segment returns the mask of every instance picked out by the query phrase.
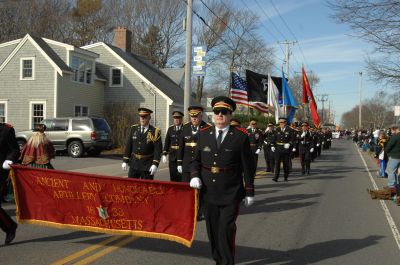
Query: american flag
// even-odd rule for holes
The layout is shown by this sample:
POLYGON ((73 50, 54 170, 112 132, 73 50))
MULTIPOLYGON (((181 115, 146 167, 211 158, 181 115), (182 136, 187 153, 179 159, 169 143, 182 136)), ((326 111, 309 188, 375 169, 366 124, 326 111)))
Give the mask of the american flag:
POLYGON ((239 77, 236 73, 232 73, 232 82, 231 93, 231 97, 235 102, 235 103, 248 106, 256 109, 260 111, 261 112, 268 112, 268 106, 266 103, 262 102, 249 102, 248 99, 247 90, 247 86, 246 81, 245 81, 239 77))

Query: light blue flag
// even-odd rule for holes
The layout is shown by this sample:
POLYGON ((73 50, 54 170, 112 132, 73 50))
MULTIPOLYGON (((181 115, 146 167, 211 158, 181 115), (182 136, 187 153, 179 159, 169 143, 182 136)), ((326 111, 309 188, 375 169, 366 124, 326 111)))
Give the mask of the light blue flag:
POLYGON ((286 80, 284 72, 282 70, 282 85, 283 101, 283 105, 285 106, 289 106, 290 108, 288 115, 287 113, 287 118, 288 124, 291 124, 293 118, 298 106, 298 104, 293 95, 292 94, 291 89, 288 84, 286 80))

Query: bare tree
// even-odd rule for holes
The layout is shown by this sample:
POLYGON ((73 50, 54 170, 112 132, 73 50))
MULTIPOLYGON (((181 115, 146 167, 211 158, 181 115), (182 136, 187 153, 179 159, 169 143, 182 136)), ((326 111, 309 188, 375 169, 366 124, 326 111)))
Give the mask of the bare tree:
POLYGON ((375 52, 382 56, 378 60, 367 56, 368 70, 373 79, 377 81, 389 83, 394 86, 400 87, 400 65, 399 61, 400 57, 400 1, 384 0, 379 1, 371 0, 330 0, 329 5, 335 13, 333 17, 340 23, 348 24, 354 31, 357 36, 371 43, 375 46, 375 52))

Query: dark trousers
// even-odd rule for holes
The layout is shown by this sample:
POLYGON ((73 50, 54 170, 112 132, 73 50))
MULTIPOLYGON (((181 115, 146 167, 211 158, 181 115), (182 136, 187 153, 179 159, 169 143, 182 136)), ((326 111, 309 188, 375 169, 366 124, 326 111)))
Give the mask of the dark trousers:
POLYGON ((304 174, 307 170, 307 173, 309 173, 311 161, 311 157, 312 153, 311 154, 308 150, 300 153, 300 161, 302 169, 302 174, 304 174))
POLYGON ((275 179, 277 180, 279 177, 280 172, 280 168, 281 162, 283 162, 284 178, 287 179, 289 174, 289 165, 290 153, 286 152, 282 152, 278 150, 274 153, 276 153, 275 160, 275 179))
POLYGON ((266 163, 266 171, 269 172, 274 172, 275 162, 275 156, 274 152, 272 152, 270 147, 266 147, 265 149, 264 147, 264 156, 266 163))
POLYGON ((218 265, 231 265, 235 264, 234 260, 235 252, 236 219, 239 212, 239 203, 236 203, 228 205, 220 206, 207 202, 206 203, 205 210, 205 214, 207 231, 211 247, 212 255, 214 259, 218 265))
POLYGON ((258 154, 253 153, 255 154, 253 154, 254 158, 255 168, 257 171, 258 161, 258 154))
POLYGON ((169 161, 169 165, 170 181, 178 182, 182 182, 182 176, 177 170, 177 161, 169 161))
POLYGON ((10 232, 17 227, 17 225, 14 220, 10 217, 0 205, 0 226, 1 230, 2 230, 7 233, 10 232))
POLYGON ((182 175, 182 182, 186 182, 189 183, 191 179, 190 174, 190 172, 182 172, 181 177, 182 175))
POLYGON ((316 149, 317 153, 316 151, 318 157, 321 155, 321 151, 322 147, 321 149, 321 143, 316 149))
POLYGON ((144 179, 153 180, 154 176, 152 174, 151 176, 149 171, 137 170, 130 167, 129 170, 128 174, 128 178, 144 179))

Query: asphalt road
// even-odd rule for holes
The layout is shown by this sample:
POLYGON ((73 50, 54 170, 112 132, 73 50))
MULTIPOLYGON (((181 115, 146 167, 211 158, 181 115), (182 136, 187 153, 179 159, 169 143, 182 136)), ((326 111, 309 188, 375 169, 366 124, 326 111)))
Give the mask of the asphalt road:
MULTIPOLYGON (((271 182, 272 175, 263 173, 265 163, 260 155, 256 186, 256 203, 248 208, 242 207, 240 216, 237 221, 238 230, 236 238, 236 264, 291 264, 295 265, 310 264, 372 264, 389 265, 400 264, 400 243, 396 229, 400 227, 400 208, 390 201, 382 202, 369 199, 366 189, 373 186, 371 179, 380 187, 386 185, 385 180, 376 178, 377 165, 367 153, 360 152, 350 140, 335 140, 331 150, 325 151, 319 159, 312 164, 312 174, 308 176, 300 176, 298 158, 293 163, 293 171, 288 182, 271 182)), ((214 264, 211 257, 204 221, 197 224, 195 240, 191 249, 169 241, 123 236, 114 236, 71 230, 62 230, 30 225, 20 225, 14 243, 6 247, 0 247, 0 264, 121 264, 150 265, 155 264, 170 265, 195 265, 214 264)), ((121 167, 121 159, 113 157, 107 157, 74 159, 63 156, 55 159, 54 166, 58 169, 118 176, 126 176, 121 167)), ((155 178, 168 181, 168 170, 163 164, 155 178)), ((14 204, 5 204, 9 213, 14 215, 14 204)), ((4 234, 0 234, 0 240, 4 240, 4 234)))

